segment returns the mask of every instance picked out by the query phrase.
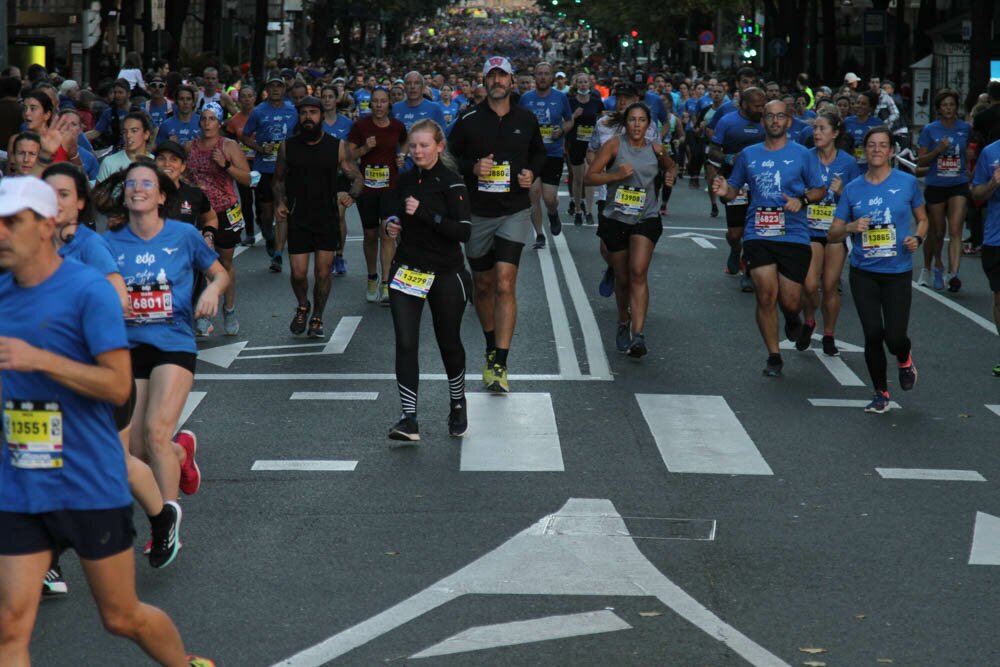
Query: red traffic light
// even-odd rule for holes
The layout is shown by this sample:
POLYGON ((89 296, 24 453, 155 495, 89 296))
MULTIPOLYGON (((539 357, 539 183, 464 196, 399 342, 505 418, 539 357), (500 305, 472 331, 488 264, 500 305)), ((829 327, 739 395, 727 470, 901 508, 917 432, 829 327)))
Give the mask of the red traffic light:
POLYGON ((631 35, 633 38, 638 37, 639 32, 635 30, 631 30, 631 35))

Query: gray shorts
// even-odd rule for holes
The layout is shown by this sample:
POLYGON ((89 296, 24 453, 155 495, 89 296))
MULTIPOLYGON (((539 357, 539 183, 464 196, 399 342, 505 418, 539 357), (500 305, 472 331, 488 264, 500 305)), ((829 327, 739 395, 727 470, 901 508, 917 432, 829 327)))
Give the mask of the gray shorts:
POLYGON ((481 258, 490 255, 493 248, 495 237, 500 237, 514 243, 523 245, 533 238, 533 230, 530 214, 530 208, 506 216, 494 217, 471 216, 471 235, 469 241, 465 245, 466 256, 471 259, 481 258))

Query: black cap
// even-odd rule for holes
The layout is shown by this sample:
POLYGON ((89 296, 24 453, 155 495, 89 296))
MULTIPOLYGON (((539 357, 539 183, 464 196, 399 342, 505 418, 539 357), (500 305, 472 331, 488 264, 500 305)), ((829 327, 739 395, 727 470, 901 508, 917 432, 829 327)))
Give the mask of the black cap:
POLYGON ((269 85, 272 83, 279 83, 284 86, 285 82, 283 78, 279 75, 272 75, 267 78, 265 85, 269 85))
POLYGON ((312 106, 317 108, 322 111, 322 105, 320 100, 314 96, 309 95, 305 97, 296 104, 296 109, 300 109, 307 106, 312 106))
POLYGON ((183 146, 172 140, 167 140, 158 145, 154 151, 154 157, 157 157, 164 152, 171 153, 179 157, 182 161, 186 161, 187 153, 183 146))
POLYGON ((619 96, 638 97, 639 95, 637 90, 632 83, 624 82, 619 82, 615 87, 613 93, 616 97, 619 96))

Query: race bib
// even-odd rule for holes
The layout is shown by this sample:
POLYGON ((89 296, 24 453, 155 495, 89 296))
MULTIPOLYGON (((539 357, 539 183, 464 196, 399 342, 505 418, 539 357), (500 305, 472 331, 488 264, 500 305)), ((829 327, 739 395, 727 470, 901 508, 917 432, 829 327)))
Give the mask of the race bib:
POLYGON ((53 401, 29 401, 7 400, 4 404, 3 421, 4 435, 11 457, 12 467, 24 469, 57 469, 63 467, 63 423, 60 403, 53 401))
POLYGON ((390 288, 399 292, 423 299, 427 297, 435 278, 435 274, 422 272, 404 266, 400 266, 397 270, 390 284, 390 288))
POLYGON ((553 133, 555 129, 555 126, 547 125, 541 125, 540 128, 541 135, 544 143, 548 144, 553 143, 556 139, 553 138, 553 133))
POLYGON ((614 212, 629 216, 639 216, 645 207, 646 199, 646 190, 642 188, 619 187, 616 191, 614 201, 614 212))
POLYGON ((896 229, 894 225, 869 229, 862 233, 862 241, 863 257, 868 258, 894 257, 897 253, 896 242, 896 229))
POLYGON ((244 219, 240 204, 238 203, 225 212, 227 223, 226 231, 238 231, 243 229, 245 225, 244 219))
POLYGON ((370 165, 366 165, 364 172, 364 186, 370 189, 381 189, 389 187, 390 171, 388 166, 370 165))
POLYGON ((370 100, 365 100, 360 103, 360 110, 362 114, 367 114, 370 110, 370 100))
POLYGON ((758 236, 767 237, 780 236, 785 234, 785 224, 784 209, 777 207, 761 207, 756 209, 755 214, 755 231, 758 236))
POLYGON ((957 155, 943 155, 937 158, 937 174, 939 177, 954 178, 961 176, 961 158, 957 155))
POLYGON ((858 164, 867 164, 867 162, 864 153, 864 146, 856 146, 853 150, 853 154, 858 164))
POLYGON ((727 206, 738 206, 747 205, 749 202, 748 197, 747 190, 741 189, 735 198, 726 203, 727 206))
POLYGON ((510 192, 511 182, 511 167, 508 161, 493 166, 489 174, 485 177, 479 177, 478 190, 482 192, 503 193, 510 192))
POLYGON ((807 209, 807 220, 811 229, 826 231, 831 227, 835 207, 831 204, 810 204, 807 209))
POLYGON ((276 162, 278 153, 280 149, 280 141, 278 142, 272 142, 270 150, 264 151, 262 154, 262 162, 276 162))
POLYGON ((240 143, 240 147, 248 161, 248 162, 252 162, 255 156, 255 151, 251 148, 245 144, 240 143))
POLYGON ((131 305, 131 313, 126 319, 127 323, 134 324, 153 322, 160 322, 169 323, 173 321, 172 291, 168 282, 151 285, 133 285, 129 287, 129 297, 131 305))
POLYGON ((577 128, 577 140, 582 141, 589 142, 593 136, 594 126, 590 125, 578 125, 577 128))

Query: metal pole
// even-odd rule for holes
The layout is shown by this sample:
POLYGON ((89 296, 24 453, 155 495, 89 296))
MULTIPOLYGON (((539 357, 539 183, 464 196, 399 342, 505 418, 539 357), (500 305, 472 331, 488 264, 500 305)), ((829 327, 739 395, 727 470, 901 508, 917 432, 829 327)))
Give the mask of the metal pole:
POLYGON ((8 65, 8 27, 7 4, 6 0, 0 0, 0 37, 3 37, 0 41, 0 68, 6 68, 8 65))

